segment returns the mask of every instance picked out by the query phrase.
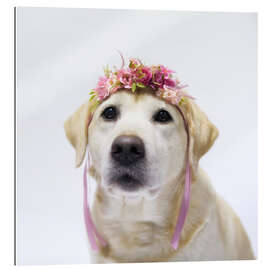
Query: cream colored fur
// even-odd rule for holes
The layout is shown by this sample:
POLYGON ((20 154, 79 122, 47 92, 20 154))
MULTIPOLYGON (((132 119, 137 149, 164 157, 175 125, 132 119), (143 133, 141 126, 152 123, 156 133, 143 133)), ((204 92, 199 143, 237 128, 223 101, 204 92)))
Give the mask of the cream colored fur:
POLYGON ((185 170, 186 144, 187 138, 182 117, 178 111, 171 105, 145 91, 140 91, 136 94, 130 94, 124 91, 119 91, 101 104, 92 115, 90 101, 83 105, 65 122, 66 135, 76 150, 76 166, 80 166, 85 155, 87 143, 89 144, 92 161, 92 166, 89 172, 97 183, 97 187, 92 212, 93 217, 99 231, 108 242, 108 246, 93 256, 95 262, 103 263, 110 262, 186 261, 254 259, 249 240, 239 219, 234 212, 212 187, 207 175, 198 166, 199 158, 209 150, 218 135, 218 131, 205 115, 193 101, 187 99, 181 107, 189 124, 191 138, 190 159, 192 170, 191 200, 187 216, 181 236, 179 248, 176 252, 171 248, 170 243, 175 226, 182 196, 185 170), (142 190, 129 194, 114 186, 111 186, 107 180, 110 169, 109 153, 112 142, 118 135, 131 134, 141 137, 145 143, 148 160, 147 166, 149 174, 149 186, 142 190), (174 121, 167 125, 161 125, 151 122, 151 116, 157 108, 167 109, 172 116, 174 121), (100 116, 105 107, 111 105, 119 106, 121 110, 121 118, 115 122, 106 122, 100 116))

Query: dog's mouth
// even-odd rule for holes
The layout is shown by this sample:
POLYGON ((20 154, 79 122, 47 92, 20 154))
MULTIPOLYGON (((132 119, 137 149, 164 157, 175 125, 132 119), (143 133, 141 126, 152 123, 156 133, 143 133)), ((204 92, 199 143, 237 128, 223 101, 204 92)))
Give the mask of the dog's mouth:
POLYGON ((121 166, 117 166, 113 165, 108 172, 107 177, 107 187, 120 190, 131 193, 131 192, 135 192, 139 190, 144 188, 147 184, 145 167, 141 165, 141 166, 136 165, 136 166, 125 167, 121 166))
POLYGON ((122 175, 115 180, 114 181, 119 187, 126 191, 134 191, 139 189, 143 186, 142 182, 138 179, 127 173, 126 173, 122 175))
POLYGON ((149 176, 149 171, 147 170, 145 165, 140 165, 142 166, 138 166, 131 168, 124 168, 120 166, 113 166, 108 170, 107 175, 104 176, 103 186, 111 195, 116 196, 126 196, 130 198, 136 198, 139 196, 145 196, 152 199, 156 197, 159 193, 161 186, 157 184, 149 182, 148 179, 152 177, 149 176))

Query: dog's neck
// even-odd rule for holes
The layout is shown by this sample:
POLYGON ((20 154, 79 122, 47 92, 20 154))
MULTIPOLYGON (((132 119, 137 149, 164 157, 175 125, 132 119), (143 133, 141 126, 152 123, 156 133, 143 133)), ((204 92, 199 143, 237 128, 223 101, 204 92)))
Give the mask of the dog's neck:
MULTIPOLYGON (((178 179, 174 179, 167 185, 163 187, 155 198, 150 200, 144 197, 134 199, 130 199, 126 197, 114 197, 110 195, 100 186, 98 186, 93 207, 93 216, 98 229, 108 243, 107 247, 101 249, 102 256, 118 261, 158 261, 163 260, 165 261, 175 253, 170 244, 171 239, 174 231, 183 192, 184 175, 181 175, 178 179)), ((198 230, 198 226, 202 226, 202 221, 207 213, 208 209, 203 209, 197 205, 193 205, 192 200, 188 215, 181 236, 181 240, 179 249, 184 247, 194 235, 194 231, 198 230), (201 211, 199 215, 195 215, 196 219, 195 221, 191 211, 201 211)), ((194 188, 194 182, 192 186, 193 194, 198 188, 194 188)))

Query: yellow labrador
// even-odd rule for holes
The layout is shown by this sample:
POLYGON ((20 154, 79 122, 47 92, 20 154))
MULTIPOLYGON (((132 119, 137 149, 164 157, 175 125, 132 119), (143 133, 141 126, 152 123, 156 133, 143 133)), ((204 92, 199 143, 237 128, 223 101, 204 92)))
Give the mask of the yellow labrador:
POLYGON ((188 122, 190 133, 190 156, 192 173, 191 194, 190 204, 182 232, 179 246, 176 251, 171 247, 170 243, 175 226, 183 192, 183 187, 185 176, 185 162, 187 138, 182 117, 177 109, 172 105, 146 91, 140 90, 134 94, 127 91, 119 91, 99 105, 92 117, 90 101, 81 106, 65 123, 65 130, 67 137, 76 150, 76 167, 80 166, 85 156, 87 147, 89 143, 92 163, 89 173, 97 181, 97 188, 92 209, 92 215, 97 228, 108 244, 95 254, 95 262, 103 263, 108 262, 137 262, 170 261, 227 260, 250 259, 254 258, 248 237, 239 219, 227 203, 218 196, 212 186, 206 174, 198 166, 199 159, 206 153, 213 144, 218 135, 217 129, 193 101, 188 99, 183 103, 181 108, 188 122))

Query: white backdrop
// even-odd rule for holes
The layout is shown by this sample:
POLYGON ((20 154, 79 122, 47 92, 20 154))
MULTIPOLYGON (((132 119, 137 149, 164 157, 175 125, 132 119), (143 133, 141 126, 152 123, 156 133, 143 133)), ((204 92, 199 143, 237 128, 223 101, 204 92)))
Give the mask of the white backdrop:
POLYGON ((257 255, 257 147, 256 45, 256 14, 248 13, 210 13, 162 11, 142 11, 46 8, 18 8, 17 13, 17 200, 17 264, 56 264, 89 263, 88 245, 84 228, 82 205, 82 168, 75 170, 75 154, 65 137, 63 126, 65 119, 88 98, 89 89, 95 86, 105 64, 120 66, 119 50, 127 57, 137 57, 149 64, 163 64, 177 71, 179 78, 190 84, 189 93, 197 98, 197 102, 219 129, 220 135, 213 148, 201 161, 201 165, 209 174, 216 189, 230 204, 240 217, 250 237, 254 251, 257 255))

